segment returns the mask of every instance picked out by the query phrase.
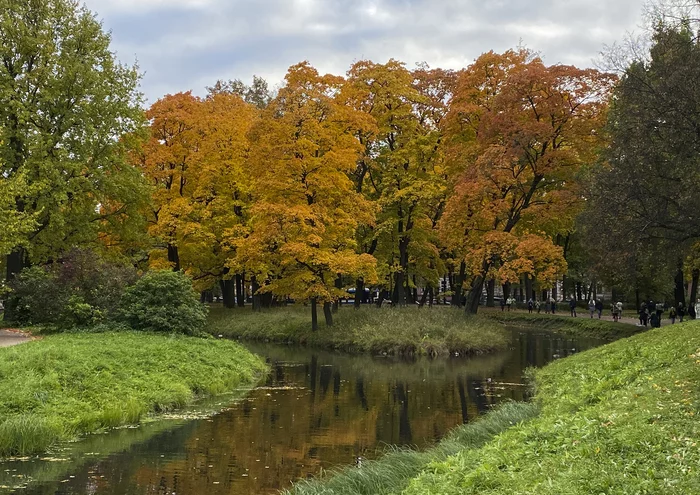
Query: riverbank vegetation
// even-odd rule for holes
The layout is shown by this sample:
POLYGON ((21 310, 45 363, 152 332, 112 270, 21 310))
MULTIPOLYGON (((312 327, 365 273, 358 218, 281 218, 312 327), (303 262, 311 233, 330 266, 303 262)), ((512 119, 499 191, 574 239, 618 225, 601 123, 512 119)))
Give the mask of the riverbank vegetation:
POLYGON ((521 494, 657 493, 696 493, 700 488, 700 477, 695 469, 700 458, 696 443, 698 428, 696 417, 700 412, 700 393, 694 385, 700 378, 700 322, 689 322, 655 330, 557 361, 532 374, 537 393, 532 403, 507 405, 473 424, 458 427, 435 448, 422 453, 407 451, 392 452, 377 461, 365 461, 360 468, 350 468, 313 481, 300 481, 289 493, 297 495, 320 494, 402 494, 406 495, 521 494), (462 444, 453 442, 459 438, 475 439, 462 444))
POLYGON ((47 336, 32 342, 0 350, 0 457, 41 453, 59 441, 70 440, 82 435, 108 428, 137 423, 148 416, 180 408, 202 397, 251 387, 266 368, 263 362, 236 343, 219 340, 123 331, 116 333, 71 333, 47 336))
POLYGON ((647 329, 633 324, 603 320, 597 318, 581 317, 573 318, 569 316, 559 315, 529 313, 517 311, 502 311, 494 309, 490 310, 487 309, 480 314, 484 317, 489 318, 509 326, 519 326, 544 330, 550 330, 571 335, 598 338, 608 340, 615 340, 636 334, 647 329))
POLYGON ((207 331, 214 335, 251 340, 302 344, 311 346, 357 352, 362 352, 413 355, 417 354, 442 355, 457 353, 461 355, 479 354, 505 348, 509 341, 509 335, 502 325, 490 319, 475 316, 467 317, 463 312, 446 308, 384 308, 366 307, 356 310, 349 308, 341 308, 336 315, 334 326, 318 331, 313 331, 309 321, 310 308, 290 307, 257 312, 248 309, 232 310, 219 309, 211 311, 207 331))
POLYGON ((558 361, 535 373, 537 388, 536 401, 541 409, 540 415, 531 422, 509 430, 477 451, 464 451, 446 460, 434 463, 415 479, 404 493, 408 495, 492 493, 497 494, 522 494, 535 492, 544 494, 633 493, 697 493, 700 488, 700 477, 696 471, 700 456, 696 443, 698 428, 696 417, 700 410, 700 393, 695 385, 700 378, 700 324, 691 322, 656 330, 558 361))

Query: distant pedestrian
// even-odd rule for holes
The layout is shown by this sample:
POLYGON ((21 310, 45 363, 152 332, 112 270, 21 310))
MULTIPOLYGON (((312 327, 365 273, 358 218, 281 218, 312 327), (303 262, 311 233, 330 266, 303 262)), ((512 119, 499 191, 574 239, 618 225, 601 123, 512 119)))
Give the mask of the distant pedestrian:
POLYGON ((591 299, 588 304, 588 306, 590 314, 590 318, 593 319, 594 315, 596 312, 596 301, 593 299, 591 299))
POLYGON ((553 297, 551 300, 551 313, 554 314, 556 313, 557 304, 555 299, 553 297))
POLYGON ((531 297, 528 301, 527 305, 528 307, 528 313, 532 314, 534 307, 534 302, 531 297))
POLYGON ((649 313, 646 302, 643 302, 640 307, 639 314, 639 318, 640 324, 647 328, 649 317, 649 313))
POLYGON ((671 324, 675 324, 675 322, 677 314, 676 308, 672 306, 669 311, 669 317, 671 320, 671 324))
POLYGON ((650 317, 650 321, 652 329, 653 328, 659 328, 660 326, 660 319, 657 313, 653 312, 650 317))
POLYGON ((501 298, 500 303, 501 311, 503 312, 505 308, 506 304, 506 302, 505 298, 501 298))
POLYGON ((696 318, 698 313, 700 313, 700 299, 698 299, 696 303, 694 308, 694 312, 695 314, 694 319, 696 318))
POLYGON ((515 302, 514 298, 510 297, 507 300, 507 304, 508 311, 511 311, 511 308, 512 306, 515 302))
POLYGON ((620 301, 619 300, 616 304, 617 308, 618 308, 619 318, 622 318, 623 314, 623 303, 620 301))
POLYGON ((677 313, 679 320, 680 323, 683 323, 686 312, 683 302, 680 302, 678 306, 677 313))
POLYGON ((604 305, 602 299, 598 299, 597 301, 596 299, 596 310, 598 314, 598 319, 600 319, 602 318, 602 314, 604 307, 604 305))
POLYGON ((614 302, 611 306, 613 321, 616 322, 619 320, 620 314, 618 307, 614 302))
POLYGON ((535 303, 535 307, 538 314, 540 314, 541 308, 541 302, 538 300, 536 300, 535 303))
POLYGON ((545 309, 545 314, 549 314, 551 311, 551 303, 549 298, 545 300, 545 305, 544 303, 545 309))
POLYGON ((574 297, 572 296, 569 302, 571 316, 574 317, 578 316, 577 315, 576 310, 576 301, 574 297))
POLYGON ((664 304, 660 302, 658 302, 657 304, 656 302, 655 308, 658 319, 659 317, 659 323, 661 320, 661 318, 664 311, 664 304))

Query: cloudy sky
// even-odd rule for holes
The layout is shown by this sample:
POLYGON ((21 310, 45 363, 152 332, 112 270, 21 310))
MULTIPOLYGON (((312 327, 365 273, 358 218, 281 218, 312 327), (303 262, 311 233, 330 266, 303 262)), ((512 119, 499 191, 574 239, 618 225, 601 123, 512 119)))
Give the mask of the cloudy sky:
POLYGON ((151 103, 165 94, 192 89, 198 95, 218 79, 240 78, 248 83, 254 74, 264 77, 274 86, 283 79, 287 67, 306 59, 321 71, 344 74, 353 61, 367 59, 382 62, 394 57, 410 65, 424 61, 431 66, 457 69, 467 65, 482 53, 489 50, 502 51, 522 44, 541 53, 547 64, 562 63, 594 67, 604 45, 623 40, 626 32, 639 30, 644 0, 85 0, 87 5, 112 33, 114 50, 122 61, 131 63, 137 60, 144 75, 142 90, 151 103))

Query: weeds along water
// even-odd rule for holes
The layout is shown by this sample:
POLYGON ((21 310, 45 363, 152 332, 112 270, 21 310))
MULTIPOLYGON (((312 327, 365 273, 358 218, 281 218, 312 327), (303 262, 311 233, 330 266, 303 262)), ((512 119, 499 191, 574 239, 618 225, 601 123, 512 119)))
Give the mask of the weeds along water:
POLYGON ((207 331, 215 335, 221 335, 232 338, 283 343, 296 343, 355 352, 363 352, 411 355, 479 354, 504 349, 509 343, 509 334, 499 322, 478 316, 466 316, 462 310, 446 307, 422 308, 386 308, 364 307, 358 310, 347 307, 340 308, 332 327, 323 326, 316 332, 311 331, 310 308, 299 306, 272 309, 255 313, 249 307, 230 310, 218 308, 211 310, 207 331))

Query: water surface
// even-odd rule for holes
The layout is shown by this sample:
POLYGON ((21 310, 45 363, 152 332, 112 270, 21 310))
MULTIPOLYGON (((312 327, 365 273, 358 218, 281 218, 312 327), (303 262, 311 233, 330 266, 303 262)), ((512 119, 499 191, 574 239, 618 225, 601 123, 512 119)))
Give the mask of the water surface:
POLYGON ((355 457, 375 458, 389 445, 428 447, 457 425, 470 422, 503 400, 524 400, 528 392, 523 383, 523 370, 604 343, 596 340, 558 336, 553 333, 513 330, 512 346, 506 351, 482 357, 407 360, 388 357, 357 356, 276 345, 246 345, 252 351, 268 358, 272 372, 253 392, 215 416, 201 419, 161 421, 136 428, 123 429, 108 434, 92 436, 49 460, 30 460, 0 464, 0 492, 22 485, 19 494, 77 494, 132 495, 267 494, 289 487, 292 480, 317 475, 321 470, 354 463, 355 457))

